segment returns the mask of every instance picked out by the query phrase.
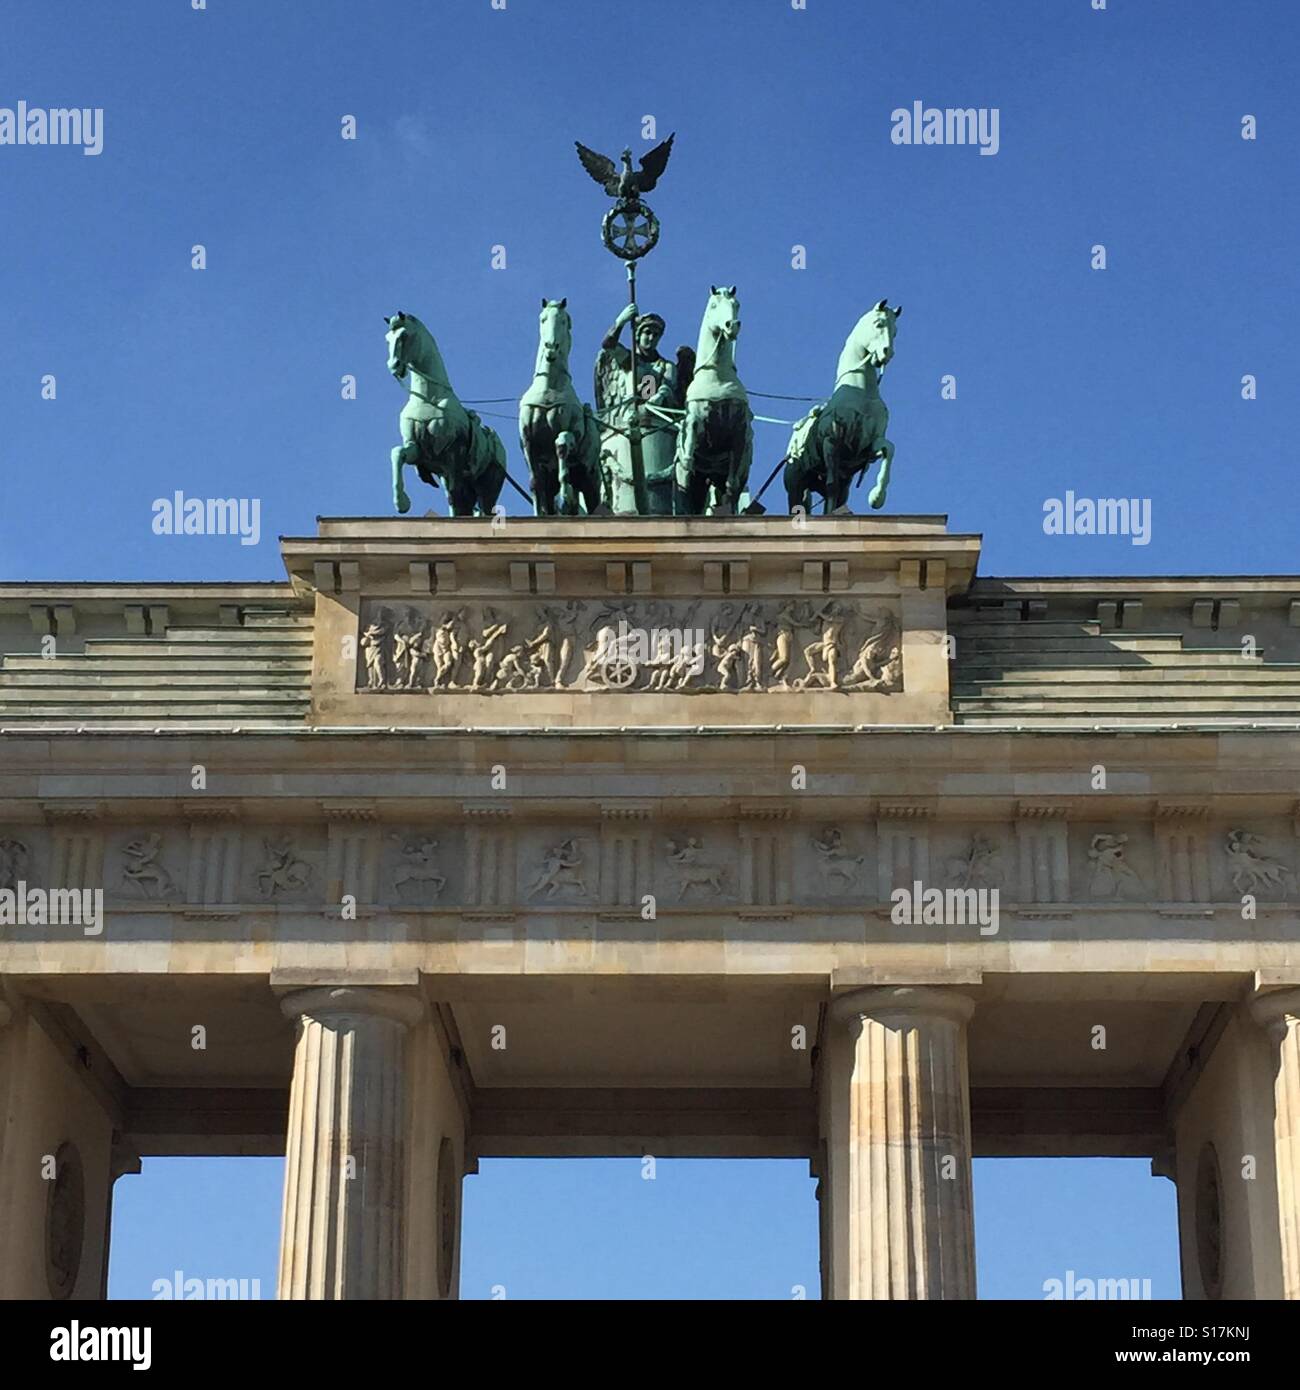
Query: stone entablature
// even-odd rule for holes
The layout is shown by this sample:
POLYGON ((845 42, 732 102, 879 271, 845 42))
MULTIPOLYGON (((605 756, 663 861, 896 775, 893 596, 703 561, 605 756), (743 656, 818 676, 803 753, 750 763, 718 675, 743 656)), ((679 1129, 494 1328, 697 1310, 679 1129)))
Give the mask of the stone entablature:
POLYGON ((321 521, 321 536, 283 542, 286 565, 295 582, 316 592, 312 723, 324 725, 586 727, 766 723, 942 725, 950 722, 944 633, 947 597, 968 587, 978 555, 978 538, 946 535, 941 518, 830 518, 805 524, 776 518, 729 518, 724 526, 702 519, 588 520, 581 528, 546 519, 402 523, 321 521))
POLYGON ((193 920, 338 912, 346 894, 364 917, 382 909, 399 917, 490 912, 521 915, 638 914, 651 894, 658 914, 735 919, 779 912, 801 918, 886 914, 897 888, 997 890, 1003 906, 1029 916, 1099 920, 1107 914, 1222 915, 1248 940, 1254 931, 1240 911, 1247 894, 1261 915, 1290 914, 1299 897, 1300 805, 1295 794, 1300 743, 1279 735, 1032 737, 950 731, 857 734, 550 734, 408 736, 324 731, 292 737, 209 738, 74 736, 8 740, 0 806, 0 890, 18 883, 103 888, 110 913, 137 916, 168 911, 193 920), (87 798, 51 794, 74 785, 99 791, 87 798), (212 790, 192 790, 197 770, 212 790))
POLYGON ((0 584, 0 731, 35 728, 287 729, 295 727, 556 728, 900 727, 1131 728, 1300 727, 1300 577, 973 578, 979 537, 946 534, 942 517, 588 519, 580 528, 554 519, 323 519, 319 536, 283 542, 290 582, 257 584, 0 584))

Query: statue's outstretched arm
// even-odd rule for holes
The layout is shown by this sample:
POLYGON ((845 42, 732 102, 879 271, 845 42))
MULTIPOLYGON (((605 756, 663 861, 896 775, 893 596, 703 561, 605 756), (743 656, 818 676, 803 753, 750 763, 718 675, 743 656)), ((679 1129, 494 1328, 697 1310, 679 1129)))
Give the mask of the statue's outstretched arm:
POLYGON ((635 304, 629 304, 620 313, 607 332, 602 342, 602 347, 607 350, 612 349, 619 345, 619 340, 623 327, 637 315, 637 308, 635 304))

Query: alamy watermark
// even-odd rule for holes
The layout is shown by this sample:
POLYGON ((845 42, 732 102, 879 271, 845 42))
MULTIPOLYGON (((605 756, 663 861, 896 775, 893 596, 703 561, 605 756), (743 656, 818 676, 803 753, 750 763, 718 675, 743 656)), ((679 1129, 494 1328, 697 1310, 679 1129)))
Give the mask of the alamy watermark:
POLYGON ((103 1327, 96 1325, 83 1325, 74 1319, 68 1326, 55 1326, 51 1332, 50 1357, 51 1361, 130 1362, 134 1370, 149 1370, 152 1364, 151 1349, 152 1329, 139 1326, 103 1327))
POLYGON ((910 108, 897 108, 891 114, 891 142, 897 145, 978 145, 982 156, 996 155, 1000 147, 1000 108, 927 108, 918 99, 910 108))
POLYGON ((85 936, 97 936, 103 933, 103 889, 49 889, 33 887, 20 879, 10 888, 0 888, 0 926, 52 926, 71 925, 80 926, 85 936))
POLYGON ((152 504, 152 530, 159 535, 239 535, 241 545, 257 545, 260 540, 260 498, 208 498, 186 497, 180 490, 171 497, 155 499, 152 504))
POLYGON ((172 1276, 155 1279, 151 1286, 154 1300, 194 1301, 201 1300, 261 1300, 261 1278, 212 1278, 188 1277, 180 1270, 175 1270, 172 1276))
POLYGON ((1042 1285, 1045 1301, 1069 1300, 1076 1301, 1150 1300, 1152 1296, 1152 1282, 1150 1278, 1078 1278, 1073 1270, 1067 1270, 1065 1279, 1049 1278, 1042 1285))
POLYGON ((650 669, 652 689, 662 684, 672 689, 680 679, 701 674, 705 668, 707 650, 704 629, 646 628, 629 626, 625 619, 620 619, 617 625, 601 628, 597 635, 597 645, 583 675, 598 678, 604 685, 619 688, 630 686, 643 669, 650 669))
POLYGON ((50 145, 81 146, 84 156, 98 156, 103 150, 103 108, 51 108, 29 107, 27 101, 19 101, 15 107, 0 107, 0 146, 8 145, 43 146, 50 145))
POLYGON ((1151 498, 1079 498, 1071 491, 1067 491, 1064 498, 1047 498, 1043 504, 1043 530, 1046 535, 1082 535, 1129 536, 1133 545, 1145 546, 1151 541, 1151 498))
POLYGON ((890 920, 894 925, 937 925, 978 926, 980 936, 996 935, 999 929, 1000 915, 1000 890, 996 888, 926 888, 918 879, 910 887, 900 887, 892 890, 890 920))

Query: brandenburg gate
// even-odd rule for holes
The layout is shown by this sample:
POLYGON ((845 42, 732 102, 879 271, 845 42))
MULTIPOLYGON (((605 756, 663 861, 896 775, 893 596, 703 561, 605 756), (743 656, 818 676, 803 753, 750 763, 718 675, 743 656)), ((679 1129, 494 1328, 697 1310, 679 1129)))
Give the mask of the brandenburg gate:
POLYGON ((455 1298, 463 1182, 483 1157, 615 1155, 778 1157, 807 1160, 817 1179, 824 1297, 968 1300, 976 1295, 971 1167, 974 1156, 1128 1156, 1175 1183, 1186 1298, 1300 1298, 1300 578, 979 578, 980 537, 948 531, 944 517, 828 515, 322 519, 316 535, 281 541, 286 581, 254 584, 6 584, 0 594, 0 1296, 93 1299, 105 1290, 113 1184, 152 1155, 287 1155, 279 1281, 281 1298, 455 1298))

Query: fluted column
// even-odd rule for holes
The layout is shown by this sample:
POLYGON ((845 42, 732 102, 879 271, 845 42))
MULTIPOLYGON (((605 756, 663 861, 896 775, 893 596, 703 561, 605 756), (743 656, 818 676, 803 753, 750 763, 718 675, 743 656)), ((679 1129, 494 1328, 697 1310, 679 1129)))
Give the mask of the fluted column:
POLYGON ((407 1130, 405 1048, 407 1029, 424 1015, 420 997, 394 988, 320 988, 293 993, 281 1001, 284 1012, 298 1024, 289 1117, 278 1297, 282 1299, 398 1299, 403 1293, 403 1242, 407 1130))
POLYGON ((847 1297, 857 1299, 974 1299, 975 1283, 969 1092, 965 1027, 975 1005, 970 998, 942 988, 889 988, 863 989, 835 1000, 834 1013, 851 1027, 852 1051, 847 1122, 848 1208, 847 1297))
POLYGON ((1282 1262, 1282 1297, 1300 1301, 1300 987, 1257 995, 1251 1002, 1252 1013, 1268 1034, 1275 1047, 1273 1136, 1277 1186, 1277 1203, 1282 1262))

